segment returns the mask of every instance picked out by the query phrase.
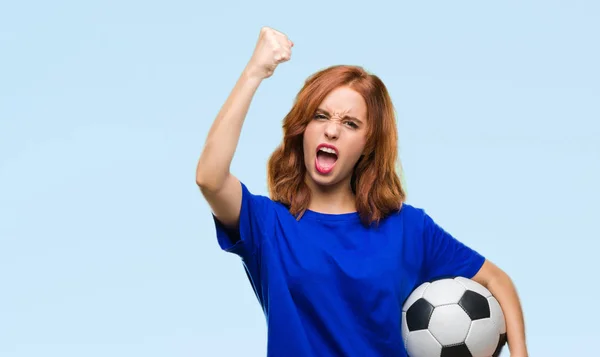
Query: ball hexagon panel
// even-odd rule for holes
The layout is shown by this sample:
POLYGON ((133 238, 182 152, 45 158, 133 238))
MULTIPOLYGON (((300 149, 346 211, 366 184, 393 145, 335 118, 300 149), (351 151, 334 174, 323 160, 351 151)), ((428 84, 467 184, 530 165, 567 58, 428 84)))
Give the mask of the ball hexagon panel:
POLYGON ((425 283, 424 283, 418 287, 410 294, 408 298, 403 305, 403 310, 401 311, 406 312, 411 305, 417 300, 423 297, 423 292, 424 292, 430 284, 429 282, 425 283))
POLYGON ((414 331, 409 333, 407 340, 406 347, 407 351, 410 356, 440 356, 441 354, 442 347, 436 339, 432 335, 428 330, 421 330, 419 331, 414 331))
POLYGON ((478 293, 486 298, 492 296, 491 292, 490 291, 480 284, 476 282, 471 279, 468 279, 464 277, 455 277, 454 280, 459 283, 465 287, 465 289, 473 291, 478 293))
POLYGON ((472 321, 472 326, 466 338, 465 343, 469 349, 473 357, 487 357, 492 356, 498 345, 499 337, 500 337, 497 326, 491 318, 488 318, 472 321))
POLYGON ((487 299, 478 293, 467 289, 457 304, 462 307, 472 320, 476 320, 490 317, 490 307, 487 299))
POLYGON ((442 305, 453 303, 458 303, 461 298, 464 294, 466 290, 463 285, 453 279, 443 279, 434 282, 427 287, 423 294, 423 298, 430 302, 435 307, 442 305))
POLYGON ((430 319, 429 326, 428 328, 431 333, 442 346, 454 345, 464 342, 471 325, 471 320, 468 315, 464 312, 460 306, 454 304, 436 307, 430 319))
POLYGON ((429 303, 428 301, 423 298, 420 298, 411 305, 408 309, 406 313, 406 321, 408 326, 408 330, 412 332, 413 331, 427 329, 429 325, 430 318, 434 310, 434 306, 429 303))

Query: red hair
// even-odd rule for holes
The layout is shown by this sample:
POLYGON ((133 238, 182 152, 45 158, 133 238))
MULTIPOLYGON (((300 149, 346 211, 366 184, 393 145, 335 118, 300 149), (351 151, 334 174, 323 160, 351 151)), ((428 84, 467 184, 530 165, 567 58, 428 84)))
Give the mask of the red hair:
POLYGON ((299 219, 303 214, 309 205, 311 192, 304 180, 306 172, 303 149, 303 135, 306 127, 313 117, 319 105, 331 91, 341 86, 347 86, 360 93, 366 102, 368 129, 364 154, 355 165, 351 181, 351 188, 355 195, 357 210, 363 224, 377 223, 392 212, 399 210, 406 197, 401 181, 395 169, 398 163, 398 139, 394 109, 387 89, 382 81, 376 75, 370 74, 358 66, 337 65, 319 71, 309 77, 298 94, 291 109, 283 121, 283 140, 270 157, 268 163, 268 188, 271 199, 282 203, 288 207, 291 213, 299 219))

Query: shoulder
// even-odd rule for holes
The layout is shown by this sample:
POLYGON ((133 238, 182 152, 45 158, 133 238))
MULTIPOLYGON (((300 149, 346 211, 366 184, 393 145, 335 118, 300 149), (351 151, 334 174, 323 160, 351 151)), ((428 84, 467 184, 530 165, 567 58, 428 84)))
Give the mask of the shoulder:
POLYGON ((394 217, 393 218, 397 220, 400 220, 405 223, 416 224, 420 224, 422 225, 427 215, 427 214, 423 208, 404 202, 399 210, 393 213, 390 218, 394 217))
POLYGON ((420 207, 415 206, 415 205, 404 202, 401 207, 400 211, 398 213, 403 214, 411 218, 415 217, 416 216, 422 216, 424 213, 424 209, 420 207))
POLYGON ((386 218, 386 224, 392 226, 394 230, 399 229, 406 234, 416 237, 421 237, 425 235, 427 231, 431 229, 435 224, 424 208, 408 203, 404 202, 399 210, 394 212, 386 218))
POLYGON ((404 203, 400 212, 404 215, 403 219, 406 224, 411 224, 421 232, 424 234, 428 234, 441 228, 428 212, 425 208, 412 205, 404 203))

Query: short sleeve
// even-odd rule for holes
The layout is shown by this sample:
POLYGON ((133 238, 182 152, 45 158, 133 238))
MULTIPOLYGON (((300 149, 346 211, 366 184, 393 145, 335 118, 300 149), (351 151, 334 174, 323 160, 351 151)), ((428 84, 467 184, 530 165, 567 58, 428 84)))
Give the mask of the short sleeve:
POLYGON ((439 278, 461 276, 470 279, 477 273, 482 266, 485 260, 483 256, 473 249, 467 246, 452 236, 441 227, 425 212, 423 229, 424 247, 423 281, 430 281, 439 278))
POLYGON ((274 202, 265 196, 252 194, 244 184, 240 182, 242 190, 242 201, 240 211, 239 224, 238 229, 230 229, 226 227, 212 214, 213 220, 215 225, 217 241, 222 250, 244 257, 255 253, 264 243, 268 233, 266 227, 273 224, 274 216, 274 202))

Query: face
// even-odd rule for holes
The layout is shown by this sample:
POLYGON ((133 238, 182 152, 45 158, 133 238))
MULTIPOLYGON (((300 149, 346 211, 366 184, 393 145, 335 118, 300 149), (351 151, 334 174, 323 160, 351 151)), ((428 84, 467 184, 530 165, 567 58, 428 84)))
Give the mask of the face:
POLYGON ((348 87, 339 87, 331 92, 321 103, 305 131, 303 139, 304 160, 307 171, 307 178, 309 185, 330 186, 349 185, 353 169, 363 152, 367 137, 367 109, 365 101, 360 94, 348 87))

